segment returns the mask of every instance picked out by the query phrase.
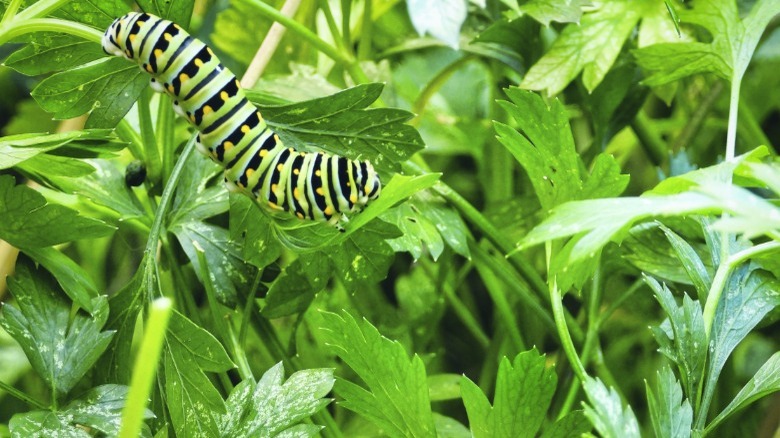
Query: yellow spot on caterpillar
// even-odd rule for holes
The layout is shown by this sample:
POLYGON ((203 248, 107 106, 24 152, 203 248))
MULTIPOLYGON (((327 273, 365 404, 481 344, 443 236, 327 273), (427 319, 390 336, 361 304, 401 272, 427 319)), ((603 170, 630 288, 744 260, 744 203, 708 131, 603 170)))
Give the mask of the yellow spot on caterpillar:
POLYGON ((248 168, 245 170, 245 174, 247 178, 250 178, 253 174, 255 171, 256 170, 252 168, 248 168))
POLYGON ((274 138, 277 143, 280 143, 281 142, 279 136, 276 134, 274 134, 274 138))
POLYGON ((304 219, 304 217, 302 213, 298 212, 296 212, 296 216, 300 219, 304 219))
POLYGON ((320 187, 316 189, 316 193, 321 196, 324 196, 324 191, 322 187, 320 187))
POLYGON ((262 122, 264 119, 262 115, 262 113, 261 115, 258 111, 257 115, 258 113, 258 119, 262 122))
POLYGON ((320 177, 321 177, 321 172, 319 169, 315 171, 315 176, 320 177))
POLYGON ((240 188, 244 188, 245 187, 243 183, 241 181, 237 181, 236 183, 240 188))
POLYGON ((230 96, 229 95, 226 91, 222 91, 220 94, 220 96, 223 101, 227 101, 228 100, 230 96))
POLYGON ((144 25, 145 23, 145 21, 137 21, 136 23, 139 27, 144 25))
POLYGON ((155 49, 154 52, 155 57, 159 58, 163 55, 163 51, 160 49, 155 49))
POLYGON ((181 30, 181 27, 177 24, 175 23, 173 24, 175 28, 181 30))
POLYGON ((169 33, 165 33, 163 37, 164 37, 165 40, 170 42, 172 40, 173 36, 169 33))
POLYGON ((194 61, 194 64, 198 67, 202 67, 204 65, 203 61, 198 58, 197 57, 194 61))
POLYGON ((227 151, 231 150, 234 146, 234 144, 233 143, 229 141, 225 141, 223 144, 224 149, 227 151))
POLYGON ((259 155, 261 158, 266 156, 268 154, 268 150, 265 149, 261 149, 263 150, 260 150, 259 155))
POLYGON ((153 72, 152 68, 150 64, 146 64, 146 68, 145 68, 148 73, 153 73, 153 72))
POLYGON ((294 149, 291 147, 289 147, 288 150, 290 152, 294 152, 294 149))
POLYGON ((128 38, 132 44, 133 41, 134 42, 137 36, 137 34, 130 34, 128 38))
POLYGON ((193 122, 194 124, 195 120, 195 115, 193 114, 189 116, 191 117, 190 118, 191 122, 193 122))
POLYGON ((300 173, 300 169, 296 168, 294 170, 293 168, 293 172, 295 175, 299 175, 300 173))
POLYGON ((189 78, 188 74, 182 73, 179 75, 180 82, 182 82, 182 83, 188 80, 189 78))
POLYGON ((250 131, 250 127, 247 125, 242 125, 241 129, 242 133, 248 133, 250 131))
POLYGON ((284 166, 282 163, 279 163, 276 168, 277 168, 277 171, 281 172, 283 170, 284 166))
POLYGON ((209 114, 213 112, 213 110, 210 105, 205 105, 202 110, 203 114, 205 115, 209 114))
POLYGON ((274 202, 269 201, 268 204, 271 208, 276 209, 278 209, 277 203, 276 205, 274 202))
POLYGON ((357 202, 357 196, 353 194, 353 195, 350 196, 350 202, 354 204, 355 203, 357 202))
POLYGON ((298 187, 296 187, 293 191, 293 195, 295 199, 300 199, 300 191, 298 187))
POLYGON ((172 84, 170 85, 168 85, 168 91, 173 94, 174 92, 174 88, 172 84))
POLYGON ((278 184, 272 184, 271 187, 272 192, 276 192, 278 188, 278 184))
POLYGON ((304 156, 307 154, 304 152, 299 152, 299 155, 303 157, 304 156))
POLYGON ((208 47, 206 47, 207 51, 210 55, 214 56, 214 54, 212 50, 208 47))
POLYGON ((329 206, 323 210, 323 213, 328 216, 329 216, 333 214, 333 209, 329 206))

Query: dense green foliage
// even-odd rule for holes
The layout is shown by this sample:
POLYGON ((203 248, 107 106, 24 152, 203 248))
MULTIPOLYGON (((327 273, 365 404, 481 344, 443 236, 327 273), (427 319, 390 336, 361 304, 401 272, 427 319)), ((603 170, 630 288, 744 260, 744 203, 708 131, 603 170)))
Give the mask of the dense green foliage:
POLYGON ((780 390, 780 262, 780 167, 775 148, 780 142, 780 2, 773 0, 526 0, 303 1, 291 19, 279 12, 284 2, 207 0, 127 1, 4 0, 0 5, 0 240, 0 279, 9 276, 0 296, 0 436, 387 436, 564 437, 591 434, 607 437, 770 436, 778 429, 778 397, 764 397, 780 390), (260 72, 249 65, 275 20, 288 27, 279 47, 265 44, 259 54, 272 60, 248 94, 286 145, 372 160, 384 183, 381 197, 347 222, 344 233, 327 224, 267 212, 248 197, 225 191, 218 166, 194 152, 194 136, 136 65, 100 51, 101 33, 115 18, 137 7, 178 23, 212 46, 226 65, 251 84, 260 72))

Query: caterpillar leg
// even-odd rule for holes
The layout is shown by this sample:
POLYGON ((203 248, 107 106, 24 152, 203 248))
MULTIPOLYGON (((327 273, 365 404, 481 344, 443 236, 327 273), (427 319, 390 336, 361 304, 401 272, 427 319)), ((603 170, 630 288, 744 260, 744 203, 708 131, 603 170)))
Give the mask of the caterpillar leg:
MULTIPOLYGON (((153 91, 160 93, 164 93, 165 89, 162 83, 159 82, 156 78, 152 77, 150 80, 150 84, 153 91)), ((143 68, 141 69, 145 71, 143 68)))

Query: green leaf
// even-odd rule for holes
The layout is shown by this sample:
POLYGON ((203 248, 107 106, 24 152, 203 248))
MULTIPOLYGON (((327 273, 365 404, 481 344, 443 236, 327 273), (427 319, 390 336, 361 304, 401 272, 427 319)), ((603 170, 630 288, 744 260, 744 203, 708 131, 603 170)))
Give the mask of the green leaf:
POLYGON ((80 178, 95 172, 95 168, 84 161, 72 158, 46 154, 39 154, 17 165, 17 169, 29 175, 34 180, 43 182, 43 184, 50 184, 55 185, 51 182, 59 177, 80 178))
POLYGON ((275 235, 272 221, 269 217, 261 212, 253 200, 243 194, 233 193, 229 194, 230 207, 229 222, 230 236, 231 240, 238 240, 243 236, 242 252, 241 259, 259 268, 264 268, 278 259, 281 254, 282 247, 275 235))
POLYGON ((323 313, 324 326, 321 331, 325 341, 333 350, 364 382, 367 389, 346 380, 337 379, 335 391, 344 398, 342 406, 357 413, 380 428, 391 437, 404 436, 435 437, 436 433, 430 405, 424 363, 416 354, 410 361, 402 345, 384 337, 366 320, 357 322, 347 313, 337 314, 323 313))
POLYGON ((117 56, 96 61, 78 68, 55 74, 44 80, 30 93, 42 108, 51 113, 58 119, 65 119, 75 117, 91 111, 90 117, 87 123, 87 128, 105 128, 115 126, 130 109, 140 94, 148 85, 149 79, 135 64, 117 56))
POLYGON ((459 47, 460 29, 467 16, 466 0, 408 0, 407 7, 411 21, 416 30, 421 36, 427 33, 444 42, 455 50, 459 47))
POLYGON ((624 198, 602 199, 570 202, 556 207, 548 218, 528 233, 518 246, 522 249, 545 241, 582 234, 581 238, 572 249, 569 261, 573 263, 591 255, 598 251, 611 240, 618 240, 623 237, 619 234, 625 232, 636 222, 651 217, 675 216, 698 213, 713 213, 718 211, 719 203, 699 193, 687 192, 668 196, 647 196, 635 198, 628 197, 624 198))
POLYGON ((67 2, 60 7, 56 12, 56 16, 68 19, 70 21, 79 22, 91 25, 100 29, 104 29, 108 27, 114 19, 123 15, 128 12, 128 4, 123 0, 84 0, 86 1, 67 2))
POLYGON ((241 248, 229 238, 229 232, 223 228, 203 222, 192 221, 177 224, 170 229, 176 236, 182 248, 192 263, 196 273, 200 278, 202 270, 197 254, 198 249, 203 251, 209 266, 209 271, 212 277, 219 302, 229 307, 233 307, 237 301, 236 285, 247 284, 250 280, 248 266, 241 258, 241 248))
POLYGON ((404 110, 389 108, 367 109, 382 93, 383 84, 372 83, 359 85, 327 97, 289 105, 273 107, 260 107, 261 112, 267 120, 269 126, 278 134, 284 143, 297 149, 307 151, 320 149, 331 153, 356 159, 369 159, 377 170, 386 174, 400 169, 400 164, 423 148, 423 142, 418 132, 411 126, 404 123, 412 118, 412 114, 404 110))
POLYGON ((724 410, 714 419, 710 423, 705 429, 704 434, 710 432, 726 418, 756 401, 774 392, 780 391, 780 352, 776 352, 768 359, 749 381, 739 392, 724 410))
POLYGON ((44 247, 79 239, 102 237, 112 233, 115 228, 97 220, 80 216, 76 211, 60 205, 48 203, 41 194, 25 186, 14 186, 14 176, 2 175, 0 179, 0 237, 17 247, 44 247))
POLYGON ((64 191, 70 191, 88 199, 95 203, 109 208, 120 214, 120 220, 126 220, 140 217, 147 225, 151 225, 146 212, 132 193, 132 189, 128 187, 121 171, 116 167, 116 163, 105 160, 91 160, 91 164, 95 172, 83 178, 61 178, 56 180, 56 185, 64 191))
POLYGON ((201 221, 225 212, 229 210, 228 197, 228 192, 222 183, 214 187, 206 188, 206 186, 213 177, 221 172, 222 168, 210 160, 204 159, 201 153, 189 155, 176 190, 173 204, 169 213, 169 228, 189 222, 201 221))
POLYGON ((75 156, 81 151, 90 152, 94 156, 96 150, 110 150, 123 145, 110 130, 102 129, 94 129, 52 134, 25 134, 0 137, 0 169, 8 169, 41 154, 68 146, 66 150, 59 150, 60 154, 75 156))
POLYGON ((435 224, 420 214, 418 209, 414 207, 409 203, 405 203, 398 207, 390 210, 383 215, 383 220, 397 225, 402 233, 402 236, 386 241, 396 252, 408 251, 416 262, 422 255, 424 249, 427 249, 431 257, 435 262, 444 250, 444 243, 442 237, 435 224))
POLYGON ((94 311, 93 305, 94 301, 99 295, 98 289, 90 277, 88 273, 71 259, 61 252, 53 248, 47 247, 45 248, 24 248, 24 252, 29 256, 37 263, 51 273, 65 292, 77 305, 90 313, 94 311))
POLYGON ((707 336, 704 325, 700 302, 691 300, 686 293, 683 298, 683 305, 678 307, 669 289, 650 277, 645 277, 646 282, 654 292, 657 299, 668 316, 668 320, 659 327, 653 329, 653 333, 661 346, 660 351, 676 363, 683 380, 688 397, 693 398, 698 394, 702 376, 707 357, 707 336), (673 343, 673 348, 668 348, 669 342, 673 343))
POLYGON ((138 0, 137 2, 142 10, 168 20, 173 21, 186 28, 189 26, 195 2, 191 0, 138 0))
MULTIPOLYGON (((299 371, 293 374, 285 382, 283 363, 279 363, 266 372, 260 380, 256 383, 251 380, 244 380, 234 388, 226 402, 227 412, 217 418, 221 437, 280 436, 290 435, 301 426, 301 422, 326 406, 331 400, 324 398, 330 391, 334 382, 332 369, 315 369, 299 371)), ((308 424, 307 430, 313 433, 296 433, 290 436, 316 436, 321 428, 308 424)))
POLYGON ((680 16, 682 23, 692 23, 703 27, 709 31, 712 37, 711 43, 690 42, 675 44, 657 44, 634 51, 639 66, 654 72, 644 82, 649 85, 658 85, 674 81, 693 74, 704 73, 713 73, 733 82, 737 82, 741 80, 764 30, 772 18, 780 12, 780 4, 772 0, 757 0, 744 20, 740 20, 737 6, 733 0, 702 0, 696 2, 692 10, 681 11, 680 16))
POLYGON ((583 0, 531 0, 516 8, 519 12, 530 15, 539 22, 548 27, 552 21, 562 23, 579 23, 582 13, 583 0))
POLYGON ((468 245, 468 230, 461 216, 454 210, 445 205, 444 201, 441 197, 431 195, 430 191, 419 191, 410 202, 418 210, 421 217, 433 223, 443 239, 456 253, 462 255, 463 257, 470 258, 470 253, 468 245))
POLYGON ((654 392, 646 381, 646 387, 650 414, 655 435, 659 438, 670 437, 690 438, 693 419, 692 407, 687 399, 683 401, 683 392, 671 369, 664 366, 657 374, 657 380, 654 392))
MULTIPOLYGON (((109 436, 117 436, 120 430, 122 410, 125 405, 129 388, 123 385, 108 384, 96 387, 91 389, 77 399, 70 402, 59 414, 68 417, 71 423, 80 425, 95 429, 109 436)), ((153 412, 146 408, 143 419, 155 418, 153 412)), ((147 437, 151 436, 149 428, 144 425, 142 436, 147 437)))
POLYGON ((177 436, 220 436, 215 418, 216 414, 223 414, 227 411, 222 397, 203 371, 220 372, 226 371, 234 366, 220 343, 209 333, 196 325, 179 313, 174 311, 170 319, 166 342, 167 348, 164 353, 164 365, 166 404, 177 436))
POLYGON ((698 296, 703 298, 707 296, 712 280, 709 272, 701 259, 692 246, 672 230, 663 225, 658 226, 663 231, 670 243, 680 263, 687 273, 692 283, 696 288, 698 296))
POLYGON ((544 420, 557 384, 557 377, 553 368, 546 368, 546 359, 534 349, 518 354, 511 363, 505 356, 500 362, 497 376, 493 406, 492 407, 478 386, 465 376, 461 379, 462 396, 474 437, 535 437, 544 420))
POLYGON ((588 91, 593 91, 601 82, 615 61, 624 43, 635 27, 641 16, 643 5, 633 1, 615 0, 601 3, 593 12, 583 15, 580 23, 567 25, 550 48, 544 55, 528 72, 521 84, 522 88, 533 90, 547 90, 547 95, 555 95, 561 92, 579 73, 583 71, 583 83, 588 91))
POLYGON ((576 436, 581 436, 593 429, 583 411, 573 411, 562 418, 558 420, 549 428, 545 432, 542 436, 542 438, 566 438, 576 436))
POLYGON ((92 436, 82 428, 68 423, 67 419, 57 413, 49 411, 32 411, 21 414, 17 414, 12 417, 9 423, 9 428, 13 437, 47 438, 48 437, 71 438, 89 438, 92 436))
POLYGON ((51 35, 47 34, 41 35, 36 35, 32 42, 12 54, 5 60, 4 65, 28 76, 40 75, 57 71, 69 70, 96 60, 105 57, 105 53, 101 49, 100 45, 73 36, 57 34, 51 35))
POLYGON ((317 293, 325 287, 333 273, 329 259, 326 255, 319 253, 307 253, 301 255, 283 270, 268 290, 262 312, 265 317, 271 319, 303 312, 307 309, 317 293))
POLYGON ((568 120, 568 116, 561 102, 555 99, 549 107, 540 96, 532 92, 510 87, 504 91, 512 102, 498 101, 501 105, 515 120, 519 126, 517 130, 499 122, 493 122, 500 140, 523 167, 528 174, 537 196, 544 209, 550 209, 567 201, 580 199, 584 196, 614 196, 622 192, 628 182, 627 177, 619 174, 619 168, 613 158, 603 155, 594 161, 594 169, 590 175, 580 172, 581 162, 575 147, 568 120))
POLYGON ((357 291, 371 284, 376 284, 387 276, 387 272, 394 259, 395 254, 392 248, 385 240, 400 236, 398 229, 388 223, 376 220, 348 236, 346 240, 339 244, 340 250, 329 252, 328 256, 347 287, 351 290, 357 291))
POLYGON ((116 335, 113 339, 107 352, 101 359, 97 368, 97 381, 114 383, 129 384, 133 363, 127 359, 131 354, 132 344, 139 313, 147 300, 146 285, 149 281, 145 276, 145 267, 148 259, 144 258, 130 281, 119 291, 111 296, 109 300, 110 317, 106 325, 107 329, 116 330, 116 335))
POLYGON ((710 358, 707 371, 702 399, 703 415, 706 415, 706 407, 708 407, 714 393, 717 380, 726 361, 738 343, 742 341, 761 320, 769 312, 780 304, 780 296, 777 292, 780 287, 780 282, 773 276, 765 271, 759 270, 752 266, 742 265, 731 274, 718 304, 710 335, 710 358))
POLYGON ((585 415, 603 438, 627 438, 640 437, 639 427, 635 416, 630 406, 624 408, 619 395, 613 388, 608 389, 598 378, 592 378, 588 377, 583 385, 590 404, 584 404, 585 415))
POLYGON ((57 396, 67 394, 95 363, 107 347, 114 333, 110 331, 101 331, 108 316, 108 306, 105 298, 96 302, 92 317, 78 313, 71 319, 71 304, 60 295, 52 277, 43 271, 34 268, 31 262, 21 258, 16 267, 16 273, 9 281, 9 286, 18 307, 7 305, 3 307, 0 325, 19 342, 35 370, 57 396))

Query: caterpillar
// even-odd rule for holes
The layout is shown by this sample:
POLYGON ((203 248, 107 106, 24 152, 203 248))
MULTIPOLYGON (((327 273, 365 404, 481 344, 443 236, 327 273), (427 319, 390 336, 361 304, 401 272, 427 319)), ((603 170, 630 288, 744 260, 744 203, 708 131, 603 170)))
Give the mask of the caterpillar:
POLYGON ((257 108, 249 101, 234 74, 223 66, 212 50, 203 42, 191 36, 178 25, 147 13, 131 12, 115 20, 107 29, 102 40, 103 51, 110 55, 121 56, 138 63, 141 70, 149 74, 153 90, 171 95, 175 112, 184 118, 199 131, 196 142, 197 149, 224 167, 225 182, 230 190, 247 192, 272 210, 288 211, 301 219, 324 221, 341 228, 340 224, 348 220, 347 215, 361 210, 382 191, 378 175, 369 161, 359 161, 320 152, 300 152, 283 145, 278 136, 270 130, 257 108))

